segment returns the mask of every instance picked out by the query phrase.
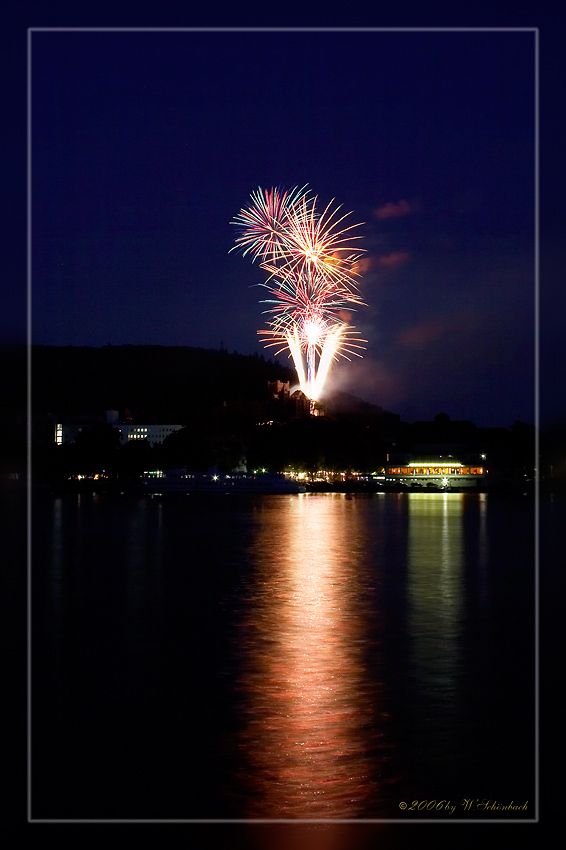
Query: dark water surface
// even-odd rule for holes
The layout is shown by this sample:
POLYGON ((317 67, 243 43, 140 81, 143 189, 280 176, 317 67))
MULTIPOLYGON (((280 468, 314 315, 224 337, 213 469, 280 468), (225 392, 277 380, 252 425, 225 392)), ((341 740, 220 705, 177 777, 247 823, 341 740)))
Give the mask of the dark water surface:
POLYGON ((227 818, 534 818, 535 812, 534 709, 534 506, 531 498, 477 494, 383 494, 372 496, 335 494, 142 497, 87 493, 35 498, 32 527, 32 818, 222 819, 227 818), (482 803, 528 805, 526 811, 481 809, 482 803), (475 808, 467 811, 461 801, 471 800, 475 808))

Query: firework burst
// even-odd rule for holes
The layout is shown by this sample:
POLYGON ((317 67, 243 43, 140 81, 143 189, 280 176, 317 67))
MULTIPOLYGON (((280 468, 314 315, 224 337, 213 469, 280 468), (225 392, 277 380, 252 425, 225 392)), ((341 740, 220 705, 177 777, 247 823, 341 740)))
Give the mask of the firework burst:
POLYGON ((240 230, 233 250, 239 248, 269 274, 267 280, 260 285, 267 289, 271 297, 262 301, 269 307, 264 311, 269 317, 266 328, 259 333, 266 347, 276 347, 276 354, 288 349, 296 369, 301 390, 313 402, 319 397, 332 362, 340 357, 360 356, 364 341, 349 322, 350 314, 344 308, 363 304, 357 285, 360 251, 353 248, 350 242, 362 238, 350 232, 360 224, 343 226, 349 213, 339 216, 340 206, 332 208, 333 201, 319 214, 316 210, 317 196, 312 197, 307 187, 295 188, 285 193, 273 187, 270 191, 259 189, 251 195, 252 205, 240 211, 233 222, 240 230))

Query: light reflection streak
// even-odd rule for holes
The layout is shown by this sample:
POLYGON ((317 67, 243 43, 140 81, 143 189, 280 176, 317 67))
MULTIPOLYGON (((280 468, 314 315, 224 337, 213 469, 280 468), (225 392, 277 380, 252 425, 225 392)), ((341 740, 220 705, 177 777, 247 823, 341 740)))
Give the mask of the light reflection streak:
POLYGON ((442 752, 449 758, 450 744, 446 730, 457 728, 455 717, 459 710, 458 698, 463 609, 463 513, 465 493, 412 493, 408 495, 409 513, 408 548, 408 623, 411 642, 410 666, 423 699, 418 721, 422 742, 437 759, 442 752), (452 724, 443 724, 442 719, 451 716, 452 724))
POLYGON ((479 588, 480 598, 482 605, 486 606, 489 595, 488 580, 488 560, 489 554, 488 549, 487 526, 486 516, 487 510, 487 494, 483 493, 479 495, 479 510, 480 514, 479 537, 478 567, 479 579, 479 588))
POLYGON ((248 793, 246 817, 294 818, 351 818, 358 817, 369 797, 377 796, 371 737, 373 705, 362 656, 365 643, 363 585, 360 575, 363 548, 356 548, 356 503, 339 494, 308 495, 265 502, 252 552, 255 570, 250 586, 241 634, 244 668, 241 679, 246 722, 240 744, 246 766, 242 779, 248 793))
POLYGON ((128 651, 134 651, 141 641, 145 640, 148 621, 161 603, 163 594, 164 529, 162 504, 140 499, 135 505, 129 518, 128 531, 128 544, 125 561, 125 574, 124 601, 127 620, 128 651))
POLYGON ((414 658, 425 677, 441 680, 448 684, 449 671, 454 669, 457 662, 462 600, 463 533, 462 529, 464 494, 460 493, 409 493, 408 596, 411 608, 410 629, 414 639, 414 658))
POLYGON ((51 599, 53 607, 53 613, 59 617, 61 610, 61 589, 63 577, 63 516, 62 499, 59 497, 54 499, 53 506, 53 529, 51 551, 52 555, 51 564, 51 599))

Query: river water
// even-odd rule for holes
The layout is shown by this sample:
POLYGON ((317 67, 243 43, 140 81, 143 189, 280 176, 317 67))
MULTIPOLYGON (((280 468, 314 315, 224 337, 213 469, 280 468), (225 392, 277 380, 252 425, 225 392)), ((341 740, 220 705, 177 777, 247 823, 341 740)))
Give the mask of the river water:
POLYGON ((37 494, 32 513, 32 817, 39 819, 299 819, 534 818, 535 814, 535 523, 533 498, 467 493, 244 495, 141 497, 107 493, 37 494))

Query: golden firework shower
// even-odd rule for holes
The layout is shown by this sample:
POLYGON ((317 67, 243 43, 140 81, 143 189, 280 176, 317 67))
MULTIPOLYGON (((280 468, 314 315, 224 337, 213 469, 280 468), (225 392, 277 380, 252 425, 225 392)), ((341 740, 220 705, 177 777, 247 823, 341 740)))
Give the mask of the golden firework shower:
POLYGON ((364 304, 359 293, 356 280, 362 251, 351 248, 351 241, 362 237, 351 233, 359 224, 344 226, 345 220, 350 213, 339 215, 340 206, 332 208, 333 200, 320 214, 316 210, 317 195, 313 197, 306 186, 288 191, 273 188, 269 191, 260 188, 251 194, 251 207, 241 210, 233 222, 240 230, 234 249, 240 249, 269 274, 263 285, 272 296, 261 303, 270 305, 266 311, 270 317, 264 330, 258 331, 266 347, 276 347, 276 354, 288 349, 295 366, 301 390, 313 402, 320 397, 331 363, 341 357, 350 359, 349 355, 360 356, 364 341, 349 322, 349 314, 344 308, 364 304))

